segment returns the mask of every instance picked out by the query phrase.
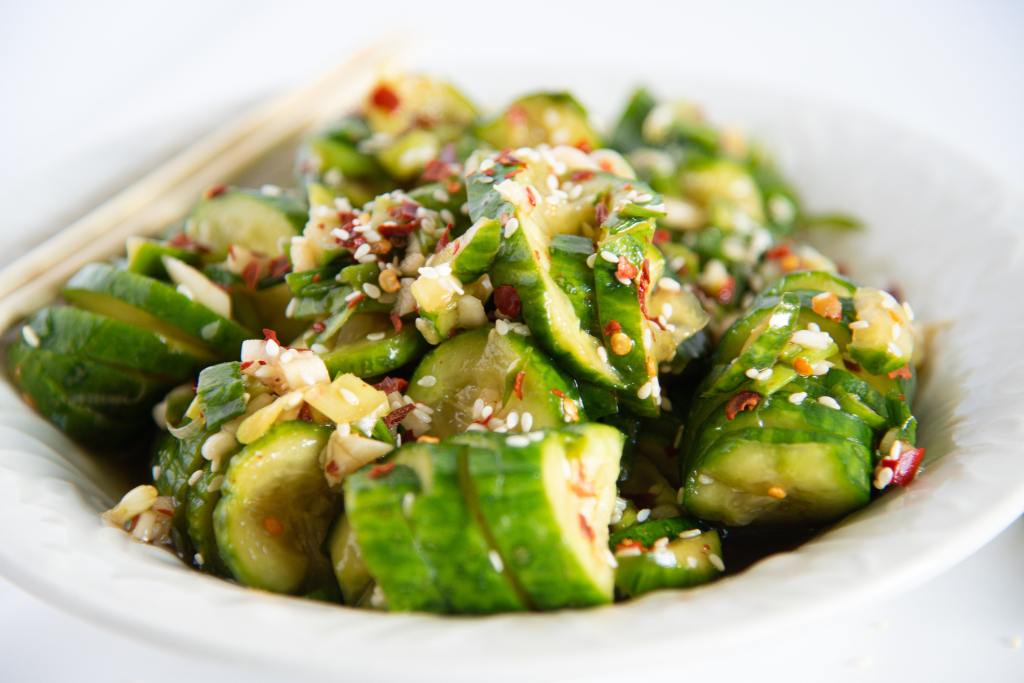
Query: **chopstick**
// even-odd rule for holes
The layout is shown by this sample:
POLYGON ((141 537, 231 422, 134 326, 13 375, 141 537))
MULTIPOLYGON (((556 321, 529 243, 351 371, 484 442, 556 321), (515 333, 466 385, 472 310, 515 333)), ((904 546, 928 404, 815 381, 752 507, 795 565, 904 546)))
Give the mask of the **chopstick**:
POLYGON ((108 258, 122 250, 127 236, 152 234, 181 218, 206 188, 230 181, 276 148, 352 105, 366 92, 375 77, 394 59, 394 40, 385 40, 361 51, 302 86, 260 106, 212 132, 37 247, 0 272, 0 330, 4 330, 29 313, 54 299, 63 283, 86 262, 108 258))

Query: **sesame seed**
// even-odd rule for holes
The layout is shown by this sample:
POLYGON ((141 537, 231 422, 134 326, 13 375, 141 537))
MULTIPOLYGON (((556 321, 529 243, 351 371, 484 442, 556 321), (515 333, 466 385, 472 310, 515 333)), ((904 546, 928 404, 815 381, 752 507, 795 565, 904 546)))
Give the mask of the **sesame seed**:
POLYGON ((493 406, 489 405, 485 405, 481 412, 481 419, 488 420, 493 414, 494 410, 493 406))
POLYGON ((471 413, 474 420, 480 420, 483 409, 484 403, 481 398, 476 398, 473 404, 471 413))
POLYGON ((158 465, 154 465, 152 469, 152 478, 155 480, 159 478, 162 472, 162 468, 158 465))
POLYGON ((658 287, 672 292, 677 292, 681 291, 681 286, 679 282, 671 278, 665 277, 658 280, 658 287))
POLYGON ((714 479, 707 475, 702 473, 698 477, 698 482, 703 485, 710 485, 714 483, 714 479))
POLYGON ((507 335, 510 329, 509 323, 505 319, 498 318, 495 322, 495 328, 499 335, 503 336, 507 335))
POLYGON ((518 448, 527 446, 531 443, 529 439, 522 435, 512 435, 506 438, 506 444, 510 446, 518 448))
POLYGON ((194 486, 199 480, 203 475, 203 470, 200 469, 193 472, 188 479, 188 486, 194 486))
POLYGON ((772 377, 773 373, 773 368, 769 367, 762 370, 757 374, 756 379, 759 381, 766 381, 772 377))
POLYGON ((517 230, 519 226, 518 220, 514 217, 508 220, 505 224, 503 234, 506 239, 511 237, 517 230))
POLYGON ((517 411, 513 410, 507 414, 505 421, 508 429, 514 429, 518 425, 519 421, 519 415, 517 411))
POLYGON ((649 508, 645 508, 638 511, 636 518, 638 522, 645 522, 650 516, 651 512, 649 508))
POLYGON ((835 410, 840 410, 840 406, 838 402, 832 397, 828 396, 820 396, 817 402, 822 405, 835 410))
POLYGON ((435 200, 439 202, 447 202, 450 198, 448 193, 443 189, 439 188, 435 189, 432 195, 435 200))
POLYGON ((371 250, 371 246, 367 243, 362 243, 364 244, 359 245, 353 255, 355 259, 359 260, 369 254, 371 250))
POLYGON ((878 470, 874 482, 874 488, 881 490, 887 487, 892 481, 894 477, 894 471, 889 467, 883 467, 878 470))
POLYGON ((586 265, 590 268, 594 268, 597 256, 597 253, 592 253, 587 257, 586 261, 586 265))
POLYGON ((623 277, 616 276, 617 281, 621 284, 625 286, 629 286, 632 285, 632 281, 630 279, 623 277))
POLYGON ((618 260, 618 256, 607 250, 601 250, 600 253, 601 258, 610 263, 618 264, 618 260))
POLYGON ((703 532, 697 528, 692 529, 681 531, 677 536, 681 539, 687 539, 694 538, 700 536, 703 532))
POLYGON ((723 561, 721 557, 714 553, 709 553, 708 558, 709 562, 719 571, 721 572, 725 570, 725 566, 723 561))
POLYGON ((351 405, 355 406, 359 404, 359 399, 357 395, 350 390, 345 388, 341 388, 340 392, 344 400, 351 405))
POLYGON ((503 562, 500 556, 497 551, 492 549, 488 553, 488 558, 490 563, 494 570, 498 572, 502 572, 504 567, 503 562))
POLYGON ((807 397, 807 392, 795 392, 790 394, 788 398, 789 402, 795 405, 801 405, 807 397))
POLYGON ((809 330, 799 330, 794 332, 791 338, 792 342, 805 348, 820 350, 826 349, 833 341, 830 335, 824 332, 809 330))
POLYGON ((647 203, 653 200, 653 195, 645 192, 646 193, 641 193, 636 196, 636 201, 642 203, 647 203))
POLYGON ((436 376, 431 375, 425 375, 417 381, 417 385, 420 386, 429 388, 434 386, 437 382, 436 376))
POLYGON ((651 381, 648 381, 639 388, 636 395, 639 399, 644 400, 648 399, 651 396, 653 389, 651 381))
POLYGON ((533 424, 533 418, 532 413, 528 412, 523 412, 521 418, 520 423, 521 427, 521 431, 526 432, 531 431, 533 424))
POLYGON ((375 333, 370 333, 365 336, 368 341, 378 341, 383 340, 386 336, 384 332, 373 332, 375 333))
POLYGON ((760 371, 756 368, 751 367, 747 369, 744 374, 749 378, 756 380, 758 377, 760 371))
POLYGON ((868 329, 869 325, 868 321, 862 320, 856 320, 858 321, 851 322, 848 327, 853 330, 868 329))
POLYGON ((484 184, 489 184, 494 182, 493 177, 481 175, 476 178, 477 182, 484 184))
POLYGON ((379 287, 373 283, 367 282, 362 285, 362 289, 366 295, 373 299, 378 299, 381 295, 381 291, 379 287))
POLYGON ((423 277, 429 279, 437 279, 439 276, 437 269, 431 266, 423 266, 418 269, 419 274, 423 277))
POLYGON ((352 291, 344 297, 345 302, 350 302, 362 296, 362 293, 358 291, 352 291))
POLYGON ((698 565, 698 561, 696 557, 692 556, 688 556, 686 560, 687 567, 691 569, 695 569, 698 565))
POLYGON ((39 336, 32 327, 26 325, 21 328, 22 337, 26 343, 35 348, 39 347, 41 342, 39 336))
POLYGON ((792 315, 788 312, 774 313, 769 320, 769 327, 774 328, 780 328, 788 325, 792 315))

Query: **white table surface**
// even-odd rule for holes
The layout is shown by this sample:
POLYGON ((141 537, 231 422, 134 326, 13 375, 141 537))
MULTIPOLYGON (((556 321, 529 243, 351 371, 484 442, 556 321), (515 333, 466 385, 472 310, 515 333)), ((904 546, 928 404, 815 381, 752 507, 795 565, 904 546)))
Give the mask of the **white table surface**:
MULTIPOLYGON (((525 65, 546 68, 553 82, 573 68, 633 64, 641 75, 646 60, 672 60, 690 73, 755 81, 827 95, 921 128, 975 157, 1018 192, 1024 191, 1024 134, 1024 2, 844 3, 670 3, 567 3, 542 2, 486 3, 308 3, 178 2, 5 3, 0 33, 0 199, 6 218, 0 225, 1 264, 88 209, 243 102, 296 81, 393 28, 410 27, 429 40, 423 63, 456 75, 460 64, 484 59, 491 48, 483 27, 513 44, 525 65)), ((771 643, 751 643, 743 653, 704 673, 681 663, 680 675, 715 674, 721 679, 893 681, 1024 680, 1024 622, 1024 521, 1019 521, 976 555, 895 601, 868 605, 819 623, 779 632, 771 643)), ((267 672, 249 671, 237 663, 190 660, 82 622, 0 580, 0 681, 100 681, 263 680, 267 672)))

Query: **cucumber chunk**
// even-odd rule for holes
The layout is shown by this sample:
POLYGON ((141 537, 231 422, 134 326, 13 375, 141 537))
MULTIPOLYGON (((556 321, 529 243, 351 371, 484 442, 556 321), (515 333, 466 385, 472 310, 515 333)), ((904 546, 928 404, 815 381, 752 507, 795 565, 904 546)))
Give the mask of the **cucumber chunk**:
POLYGON ((242 584, 280 593, 295 593, 318 587, 330 572, 330 564, 322 549, 329 525, 337 516, 341 501, 328 487, 320 465, 320 455, 330 435, 330 428, 300 421, 277 424, 264 436, 248 446, 231 460, 223 485, 223 493, 214 513, 215 536, 221 557, 233 577, 242 584))
POLYGON ((609 544, 616 555, 615 581, 617 592, 626 599, 659 589, 691 587, 712 581, 721 574, 722 552, 719 534, 714 530, 703 531, 691 520, 679 516, 643 522, 610 535, 609 544))
POLYGON ((453 612, 477 614, 523 610, 526 606, 517 586, 508 574, 497 551, 487 539, 479 521, 479 512, 471 507, 476 501, 466 491, 467 452, 465 448, 457 444, 411 444, 403 447, 394 455, 393 462, 410 466, 418 475, 423 488, 402 503, 422 557, 431 566, 435 584, 453 612))
POLYGON ((609 603, 612 598, 614 577, 607 545, 608 526, 615 500, 615 485, 623 442, 622 434, 608 425, 592 423, 529 435, 465 434, 452 439, 468 446, 468 475, 483 519, 495 541, 504 566, 515 576, 536 609, 553 609, 609 603))
POLYGON ((165 242, 139 237, 131 237, 126 241, 127 259, 127 271, 163 280, 168 280, 169 276, 163 264, 163 256, 169 256, 193 266, 199 265, 200 257, 197 252, 175 247, 165 242))
POLYGON ((595 149, 601 147, 601 139, 588 119, 586 110, 573 96, 565 92, 551 92, 527 95, 516 100, 495 118, 478 129, 479 137, 497 149, 503 149, 534 146, 539 144, 570 145, 595 149))
POLYGON ((31 328, 39 342, 39 348, 59 354, 73 354, 101 363, 166 379, 173 383, 182 381, 190 376, 202 361, 179 345, 148 330, 88 311, 69 307, 57 306, 43 309, 32 316, 26 323, 31 328))
POLYGON ((368 604, 375 584, 363 558, 361 550, 348 516, 342 515, 333 527, 328 540, 328 548, 336 580, 341 591, 344 603, 348 605, 361 606, 368 604))
POLYGON ((329 351, 319 353, 332 376, 350 373, 365 379, 389 373, 408 364, 421 356, 428 344, 414 327, 405 325, 397 331, 387 315, 367 313, 353 315, 345 322, 329 351))
POLYGON ((403 503, 422 490, 420 479, 414 470, 404 465, 366 467, 344 480, 344 494, 347 516, 352 526, 363 559, 384 595, 388 610, 395 611, 447 612, 449 606, 435 584, 432 568, 426 563, 414 537, 412 529, 403 509, 403 503))
POLYGON ((147 329, 158 335, 171 339, 189 352, 205 360, 236 357, 244 340, 253 336, 251 332, 190 299, 168 284, 137 274, 117 269, 107 264, 92 263, 79 270, 63 288, 62 295, 71 303, 87 310, 147 329))
POLYGON ((185 232, 188 237, 209 249, 212 255, 225 255, 231 245, 238 245, 270 257, 281 256, 284 252, 283 246, 293 236, 300 233, 307 220, 306 206, 302 202, 286 193, 268 194, 255 190, 232 188, 203 199, 194 207, 185 224, 185 232))
POLYGON ((433 410, 428 434, 443 437, 463 432, 475 422, 491 427, 503 424, 511 431, 556 427, 585 417, 575 383, 559 370, 529 338, 510 331, 503 335, 494 327, 489 326, 460 334, 442 344, 425 356, 411 378, 408 394, 415 402, 424 404, 433 410), (493 411, 487 418, 481 411, 488 407, 493 411))

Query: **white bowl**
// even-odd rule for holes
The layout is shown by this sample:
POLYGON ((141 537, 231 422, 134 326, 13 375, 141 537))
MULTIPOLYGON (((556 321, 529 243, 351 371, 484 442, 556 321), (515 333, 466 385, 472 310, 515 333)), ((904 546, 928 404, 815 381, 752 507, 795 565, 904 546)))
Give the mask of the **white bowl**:
MULTIPOLYGON (((663 89, 697 95, 715 119, 741 123, 774 150, 813 208, 849 211, 867 221, 869 232, 832 239, 827 250, 864 282, 880 285, 898 281, 921 319, 938 327, 916 406, 928 463, 911 488, 894 491, 797 550, 770 557, 738 575, 696 590, 657 593, 620 606, 560 613, 467 618, 380 614, 254 592, 189 570, 168 553, 130 541, 127 535, 103 525, 98 516, 128 485, 87 456, 26 407, 7 383, 0 389, 0 572, 28 591, 86 619, 196 655, 233 658, 308 679, 344 676, 365 682, 413 675, 422 680, 504 680, 578 678, 635 673, 638 661, 650 672, 678 670, 680 660, 766 634, 785 620, 809 619, 910 587, 972 553, 1024 511, 1024 462, 1018 447, 1024 434, 1024 363, 1019 356, 1024 307, 1015 298, 1024 288, 1019 262, 1020 239, 1009 231, 1024 214, 998 181, 943 145, 868 115, 801 96, 739 86, 662 83, 663 89)), ((610 110, 624 93, 625 79, 616 88, 606 80, 579 89, 584 99, 610 110)), ((460 79, 477 92, 493 92, 496 85, 482 74, 460 79)), ((511 77, 499 86, 506 95, 531 85, 511 77)))

